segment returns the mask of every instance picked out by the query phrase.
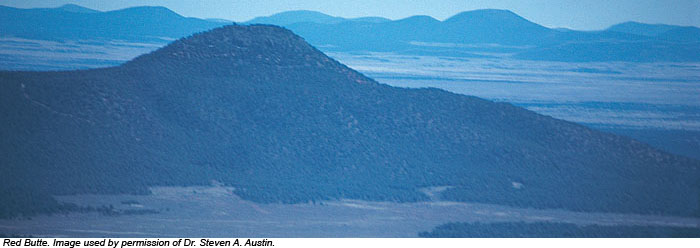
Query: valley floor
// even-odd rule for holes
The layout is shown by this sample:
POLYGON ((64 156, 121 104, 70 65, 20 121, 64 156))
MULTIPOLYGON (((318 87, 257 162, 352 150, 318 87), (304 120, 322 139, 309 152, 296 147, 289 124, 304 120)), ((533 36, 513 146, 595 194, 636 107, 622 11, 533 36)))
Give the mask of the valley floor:
POLYGON ((485 204, 448 202, 437 199, 431 202, 405 203, 373 202, 346 200, 298 204, 258 204, 240 199, 231 187, 166 187, 152 188, 152 195, 83 195, 58 197, 61 201, 75 203, 82 206, 112 206, 115 214, 85 213, 73 213, 65 215, 37 216, 30 219, 0 220, 0 234, 61 237, 215 237, 416 237, 419 232, 429 231, 439 225, 449 222, 487 223, 524 222, 569 223, 579 225, 677 227, 700 228, 700 219, 679 217, 602 213, 586 213, 561 210, 545 210, 525 209, 485 204))

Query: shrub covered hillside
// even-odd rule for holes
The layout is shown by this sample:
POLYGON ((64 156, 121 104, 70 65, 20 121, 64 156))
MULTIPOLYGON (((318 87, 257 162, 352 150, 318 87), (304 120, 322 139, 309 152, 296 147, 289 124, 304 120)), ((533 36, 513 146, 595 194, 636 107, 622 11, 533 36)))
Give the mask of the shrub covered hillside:
POLYGON ((61 208, 50 195, 86 193, 147 193, 150 185, 204 185, 216 180, 235 187, 236 193, 247 199, 259 202, 298 202, 343 198, 392 201, 419 201, 427 199, 418 189, 429 186, 454 186, 443 197, 448 199, 541 208, 561 208, 585 211, 648 213, 689 216, 698 214, 699 182, 698 161, 667 154, 637 141, 593 130, 579 125, 545 116, 505 103, 498 103, 435 89, 403 89, 380 84, 326 56, 286 29, 263 25, 223 27, 182 39, 118 67, 91 70, 58 72, 0 72, 0 152, 0 184, 3 199, 13 199, 32 193, 32 199, 2 200, 1 212, 6 216, 61 208))

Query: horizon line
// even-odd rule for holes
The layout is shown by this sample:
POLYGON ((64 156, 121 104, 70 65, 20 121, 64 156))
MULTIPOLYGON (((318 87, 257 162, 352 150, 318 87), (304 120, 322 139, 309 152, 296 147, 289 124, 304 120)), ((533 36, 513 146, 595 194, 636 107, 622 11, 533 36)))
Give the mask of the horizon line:
POLYGON ((488 10, 497 10, 510 12, 528 21, 550 29, 566 29, 576 31, 601 31, 606 30, 616 25, 627 23, 637 23, 649 25, 664 25, 682 27, 689 27, 700 28, 700 26, 690 25, 682 25, 663 23, 651 23, 629 20, 613 24, 601 29, 579 29, 563 26, 558 26, 556 27, 544 25, 531 20, 517 13, 513 10, 507 9, 491 8, 473 9, 460 11, 444 19, 439 19, 433 16, 426 14, 416 14, 397 19, 393 19, 388 17, 375 15, 352 17, 347 17, 332 15, 317 10, 303 9, 296 9, 280 11, 269 15, 257 16, 245 21, 236 21, 226 18, 208 17, 186 16, 172 9, 162 5, 138 5, 127 7, 108 10, 99 10, 72 3, 68 3, 53 7, 36 7, 26 8, 16 7, 0 4, 0 7, 4 7, 24 10, 41 9, 59 9, 66 6, 74 6, 102 13, 125 10, 129 9, 149 7, 154 8, 164 8, 180 16, 187 18, 195 18, 203 20, 215 20, 228 21, 237 24, 245 24, 257 18, 271 17, 272 16, 288 12, 298 12, 302 11, 313 12, 336 18, 340 18, 348 20, 364 18, 383 18, 392 21, 397 21, 419 16, 426 16, 441 22, 443 22, 463 13, 470 12, 488 10))

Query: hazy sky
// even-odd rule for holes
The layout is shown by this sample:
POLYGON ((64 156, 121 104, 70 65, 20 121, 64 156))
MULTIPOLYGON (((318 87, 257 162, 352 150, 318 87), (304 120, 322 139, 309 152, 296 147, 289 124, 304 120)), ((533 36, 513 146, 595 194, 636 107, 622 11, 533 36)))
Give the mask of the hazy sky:
POLYGON ((700 0, 527 0, 438 0, 430 1, 408 0, 309 0, 303 1, 281 0, 0 0, 0 5, 25 8, 36 7, 55 7, 68 3, 72 3, 99 10, 111 10, 134 6, 150 5, 167 7, 184 16, 204 18, 221 18, 236 21, 246 21, 254 17, 270 15, 281 11, 306 9, 320 11, 331 15, 344 17, 381 16, 393 19, 397 19, 415 15, 429 15, 441 20, 462 11, 487 8, 508 9, 532 21, 550 27, 564 27, 585 30, 602 29, 614 24, 626 21, 637 21, 649 23, 659 23, 700 26, 700 0))

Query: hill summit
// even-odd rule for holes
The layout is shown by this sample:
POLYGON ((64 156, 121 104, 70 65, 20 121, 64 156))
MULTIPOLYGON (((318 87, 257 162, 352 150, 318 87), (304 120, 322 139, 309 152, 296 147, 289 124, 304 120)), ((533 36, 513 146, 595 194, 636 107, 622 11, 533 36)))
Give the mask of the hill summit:
POLYGON ((293 203, 345 198, 381 201, 421 201, 430 199, 420 190, 426 187, 449 186, 439 197, 446 200, 489 203, 536 208, 561 208, 580 211, 651 213, 688 216, 697 214, 700 195, 698 161, 665 153, 633 140, 597 131, 509 105, 434 89, 403 89, 380 84, 324 55, 287 29, 265 25, 232 25, 189 36, 118 67, 68 72, 0 72, 0 114, 6 119, 1 123, 0 190, 3 200, 0 213, 12 215, 52 211, 50 195, 89 193, 148 193, 148 187, 164 185, 208 185, 214 180, 236 188, 235 194, 252 201, 293 203))
POLYGON ((148 68, 155 65, 167 65, 178 71, 188 73, 214 75, 229 74, 250 77, 262 76, 284 78, 291 71, 308 71, 313 70, 331 72, 339 72, 345 75, 350 79, 359 83, 375 83, 374 81, 337 62, 310 45, 302 38, 285 29, 270 25, 229 25, 206 32, 200 33, 174 42, 152 53, 141 56, 125 64, 126 68, 148 68))

